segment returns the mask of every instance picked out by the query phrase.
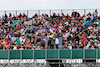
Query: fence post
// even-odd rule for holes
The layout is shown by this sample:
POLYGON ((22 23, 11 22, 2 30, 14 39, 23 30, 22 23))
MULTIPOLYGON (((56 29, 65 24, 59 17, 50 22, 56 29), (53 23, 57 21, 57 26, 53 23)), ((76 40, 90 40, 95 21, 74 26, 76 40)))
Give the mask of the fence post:
POLYGON ((59 67, 60 67, 60 59, 59 61, 59 67))
POLYGON ((45 51, 45 60, 47 60, 47 48, 45 51))
POLYGON ((61 15, 62 17, 63 10, 61 10, 61 15))
POLYGON ((51 9, 50 11, 50 17, 51 15, 51 9))
POLYGON ((28 16, 28 9, 27 11, 27 18, 28 16))
POLYGON ((33 60, 34 58, 34 48, 33 50, 33 60))
POLYGON ((22 50, 20 50, 20 58, 22 61, 22 50))
POLYGON ((17 9, 16 11, 16 17, 17 15, 17 9))
POLYGON ((58 46, 61 50, 62 42, 62 37, 59 37, 59 44, 58 46))
POLYGON ((48 43, 49 39, 47 37, 46 39, 45 46, 48 46, 48 43))
POLYGON ((100 49, 95 49, 97 50, 96 53, 96 60, 97 58, 96 63, 100 63, 97 61, 99 60, 98 55, 98 50, 100 49))
POLYGON ((38 17, 40 14, 40 10, 38 10, 38 17))
POLYGON ((58 48, 58 61, 59 59, 59 54, 60 56, 59 50, 58 48))
POLYGON ((74 13, 74 8, 73 11, 74 13))
POLYGON ((86 9, 84 9, 84 14, 86 17, 86 9))
POLYGON ((6 10, 5 13, 6 15, 6 10))
POLYGON ((10 50, 8 50, 8 60, 10 64, 10 50))
POLYGON ((85 59, 85 49, 83 49, 83 59, 85 59))
POLYGON ((98 49, 96 49, 96 59, 98 59, 98 49))
POLYGON ((71 61, 72 59, 72 48, 71 50, 71 61))

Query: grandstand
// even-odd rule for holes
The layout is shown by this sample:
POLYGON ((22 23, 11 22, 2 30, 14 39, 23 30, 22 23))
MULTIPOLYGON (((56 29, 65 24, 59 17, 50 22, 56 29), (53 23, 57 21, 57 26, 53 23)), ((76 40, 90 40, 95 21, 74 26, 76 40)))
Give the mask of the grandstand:
POLYGON ((100 59, 100 22, 99 9, 72 9, 74 10, 69 9, 66 10, 40 10, 14 11, 0 11, 1 15, 0 20, 0 67, 44 67, 76 67, 74 66, 83 67, 98 67, 100 62, 99 57, 100 59))

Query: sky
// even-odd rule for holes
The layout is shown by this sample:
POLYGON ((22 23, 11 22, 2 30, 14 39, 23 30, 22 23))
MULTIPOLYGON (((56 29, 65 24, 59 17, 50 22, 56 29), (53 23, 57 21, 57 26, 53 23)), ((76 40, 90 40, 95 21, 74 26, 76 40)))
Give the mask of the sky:
POLYGON ((97 9, 95 8, 99 9, 100 7, 99 8, 100 4, 99 5, 100 1, 100 0, 0 0, 0 10, 38 10, 53 9, 97 9))

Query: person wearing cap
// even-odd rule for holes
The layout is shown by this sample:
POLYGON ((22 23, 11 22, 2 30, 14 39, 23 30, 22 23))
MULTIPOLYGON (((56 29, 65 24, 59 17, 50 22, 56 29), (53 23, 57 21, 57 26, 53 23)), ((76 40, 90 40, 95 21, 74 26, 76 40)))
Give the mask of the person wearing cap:
POLYGON ((96 39, 94 43, 96 49, 97 47, 98 49, 98 44, 96 39))

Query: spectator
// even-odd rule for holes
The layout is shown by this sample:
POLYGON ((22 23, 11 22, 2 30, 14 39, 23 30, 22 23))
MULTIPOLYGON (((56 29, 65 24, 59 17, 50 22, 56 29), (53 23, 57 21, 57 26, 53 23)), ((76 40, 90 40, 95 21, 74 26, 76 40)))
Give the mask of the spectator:
POLYGON ((62 49, 82 49, 80 48, 87 49, 96 49, 100 48, 100 16, 98 16, 98 13, 95 9, 94 16, 92 19, 92 14, 93 13, 89 12, 86 17, 85 15, 81 16, 78 12, 73 12, 71 17, 68 13, 66 16, 63 12, 61 17, 58 13, 58 16, 57 14, 53 12, 53 15, 49 17, 47 14, 43 14, 39 16, 36 14, 32 17, 26 17, 28 16, 24 14, 26 13, 21 14, 21 13, 17 16, 14 15, 12 16, 11 12, 8 17, 7 14, 3 15, 0 19, 1 23, 0 21, 0 49, 12 49, 16 50, 17 49, 21 50, 26 49, 46 49, 46 48, 50 49, 59 48, 59 43, 61 47, 62 46, 62 49), (61 44, 62 42, 62 45, 61 44))
POLYGON ((98 17, 98 15, 97 8, 94 13, 94 17, 98 17))
POLYGON ((59 40, 56 36, 55 41, 56 48, 58 48, 59 42, 59 40))

